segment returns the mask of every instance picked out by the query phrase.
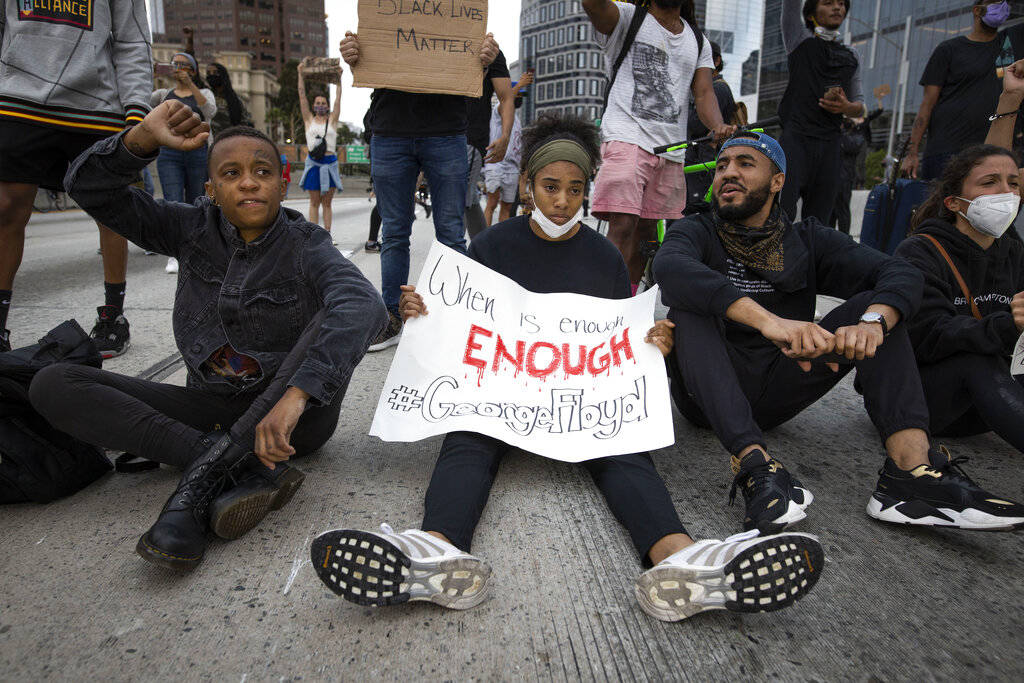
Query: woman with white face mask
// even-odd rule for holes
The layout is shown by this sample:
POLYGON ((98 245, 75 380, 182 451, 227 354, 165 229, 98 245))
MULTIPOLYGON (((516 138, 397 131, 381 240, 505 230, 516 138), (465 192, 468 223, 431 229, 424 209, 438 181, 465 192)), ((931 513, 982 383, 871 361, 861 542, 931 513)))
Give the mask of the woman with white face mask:
POLYGON ((915 214, 912 233, 895 253, 916 265, 926 275, 921 311, 907 323, 929 406, 932 434, 938 436, 963 436, 993 431, 1019 450, 1024 452, 1024 387, 1010 373, 1009 362, 1016 343, 1024 328, 1024 245, 1010 229, 1020 207, 1018 160, 1011 151, 991 145, 979 145, 966 149, 948 162, 930 197, 915 214))

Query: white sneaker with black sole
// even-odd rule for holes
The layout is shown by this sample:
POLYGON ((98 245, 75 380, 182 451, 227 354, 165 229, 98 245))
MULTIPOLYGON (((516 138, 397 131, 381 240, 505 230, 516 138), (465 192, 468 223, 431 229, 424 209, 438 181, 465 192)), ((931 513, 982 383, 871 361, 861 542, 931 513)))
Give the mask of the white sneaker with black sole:
POLYGON ((380 533, 355 530, 333 530, 318 536, 311 545, 311 562, 318 576, 333 592, 354 603, 366 606, 387 606, 413 601, 428 601, 452 609, 469 609, 479 604, 486 598, 491 570, 487 563, 424 531, 412 530, 396 533, 388 524, 382 524, 380 533))
POLYGON ((824 552, 815 535, 800 533, 785 533, 762 537, 756 529, 723 540, 703 540, 674 554, 640 576, 636 581, 635 592, 641 608, 649 615, 659 620, 671 622, 682 620, 704 611, 721 609, 744 613, 775 611, 787 607, 811 590, 819 578, 824 566, 824 552))

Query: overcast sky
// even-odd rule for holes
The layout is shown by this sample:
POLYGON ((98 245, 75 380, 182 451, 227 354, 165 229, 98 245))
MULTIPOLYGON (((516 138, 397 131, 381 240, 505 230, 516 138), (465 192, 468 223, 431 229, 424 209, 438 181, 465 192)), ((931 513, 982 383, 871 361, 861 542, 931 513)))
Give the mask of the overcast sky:
MULTIPOLYGON (((509 63, 518 60, 520 0, 491 0, 489 3, 488 30, 493 33, 509 63)), ((329 43, 329 56, 340 57, 338 46, 347 29, 355 31, 358 24, 357 0, 326 0, 325 4, 328 17, 329 43)), ((352 75, 349 67, 344 64, 342 108, 341 120, 356 124, 360 127, 365 112, 369 105, 370 89, 352 87, 352 75)))

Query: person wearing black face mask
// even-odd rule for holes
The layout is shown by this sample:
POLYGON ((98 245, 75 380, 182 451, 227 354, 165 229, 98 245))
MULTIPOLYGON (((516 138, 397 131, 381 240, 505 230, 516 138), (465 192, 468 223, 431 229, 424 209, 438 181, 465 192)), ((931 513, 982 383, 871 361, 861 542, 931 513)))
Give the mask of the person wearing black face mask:
POLYGON ((214 94, 217 107, 217 111, 210 122, 212 134, 215 136, 227 128, 240 125, 252 125, 251 117, 244 104, 234 91, 227 68, 219 63, 211 63, 206 69, 206 81, 209 88, 214 94))
POLYGON ((930 180, 938 179, 946 162, 966 147, 983 142, 989 126, 988 117, 995 113, 994 109, 999 98, 1001 86, 996 73, 996 60, 1001 53, 1002 41, 997 39, 998 29, 1010 16, 1009 2, 995 0, 977 0, 972 7, 973 27, 970 33, 940 43, 933 52, 919 81, 924 88, 924 96, 912 128, 910 148, 901 168, 909 177, 930 180), (928 141, 923 160, 918 160, 918 148, 926 132, 928 141))

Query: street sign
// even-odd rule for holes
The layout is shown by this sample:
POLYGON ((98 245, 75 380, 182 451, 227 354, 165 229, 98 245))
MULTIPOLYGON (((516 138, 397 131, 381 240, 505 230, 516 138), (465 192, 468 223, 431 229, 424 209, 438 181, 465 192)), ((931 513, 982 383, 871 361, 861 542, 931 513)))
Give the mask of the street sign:
POLYGON ((346 163, 355 164, 369 164, 370 160, 367 154, 367 147, 364 145, 346 145, 346 163))

